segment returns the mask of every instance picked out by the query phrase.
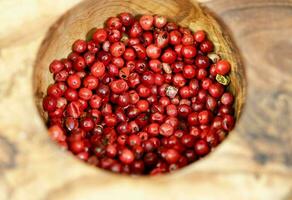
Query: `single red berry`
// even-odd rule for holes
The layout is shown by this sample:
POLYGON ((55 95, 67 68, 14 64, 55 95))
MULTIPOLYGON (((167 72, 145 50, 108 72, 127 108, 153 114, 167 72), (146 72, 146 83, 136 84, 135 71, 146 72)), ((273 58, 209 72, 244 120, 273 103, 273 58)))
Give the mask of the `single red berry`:
POLYGON ((92 96, 92 91, 90 89, 86 88, 82 88, 78 91, 80 92, 78 93, 80 98, 84 100, 90 100, 92 96))
POLYGON ((58 142, 63 141, 65 141, 66 137, 64 130, 60 127, 62 126, 56 125, 52 125, 54 126, 49 127, 48 132, 49 130, 49 135, 51 139, 58 142))
POLYGON ((99 43, 105 42, 107 38, 107 33, 105 29, 97 29, 93 35, 92 38, 94 42, 99 43))
POLYGON ((122 24, 121 20, 117 17, 110 17, 106 22, 106 26, 111 29, 115 29, 120 30, 122 28, 122 24))
POLYGON ((192 35, 190 34, 184 34, 181 40, 182 44, 185 46, 189 45, 193 45, 194 41, 194 39, 192 35))
POLYGON ((161 125, 159 129, 159 133, 164 136, 168 137, 172 135, 173 135, 174 131, 174 128, 170 125, 165 123, 161 125))
POLYGON ((174 149, 168 149, 166 152, 165 156, 165 160, 170 164, 175 163, 179 160, 180 156, 180 154, 174 149))
POLYGON ((194 146, 194 149, 197 155, 202 156, 203 156, 209 153, 210 151, 210 149, 207 142, 204 140, 200 140, 196 142, 194 146))
POLYGON ((83 152, 85 148, 85 145, 83 140, 78 140, 74 141, 69 144, 70 148, 71 151, 76 154, 83 152))
POLYGON ((216 72, 221 75, 225 75, 229 73, 231 68, 230 63, 228 61, 224 60, 221 60, 219 61, 215 64, 216 68, 216 72))
POLYGON ((218 98, 222 96, 224 92, 224 86, 219 83, 215 83, 211 85, 210 85, 208 90, 210 95, 216 98, 218 98))
POLYGON ((120 155, 119 157, 120 161, 124 163, 125 164, 131 164, 135 159, 134 153, 130 150, 125 148, 125 149, 122 150, 120 155))
POLYGON ((221 96, 221 100, 220 100, 222 104, 228 106, 232 105, 234 101, 234 97, 231 93, 227 92, 225 93, 221 96))
POLYGON ((210 111, 206 110, 202 111, 198 114, 198 120, 200 124, 209 124, 211 122, 212 118, 212 113, 210 111))
POLYGON ((147 133, 148 131, 149 135, 153 136, 157 136, 159 134, 159 130, 160 126, 158 123, 153 123, 149 124, 149 125, 147 129, 147 133))
POLYGON ((98 61, 96 62, 91 66, 90 71, 91 69, 91 74, 96 77, 98 78, 102 77, 105 73, 105 66, 102 62, 98 61))
POLYGON ((94 76, 92 75, 88 75, 84 78, 83 83, 84 87, 88 88, 88 89, 92 90, 97 88, 99 84, 99 80, 94 76))
POLYGON ((73 43, 72 50, 78 53, 82 53, 86 51, 87 47, 87 45, 86 41, 80 39, 78 40, 77 40, 73 43))
POLYGON ((192 58, 196 56, 197 52, 196 48, 193 46, 187 45, 189 46, 183 46, 181 50, 182 56, 186 58, 192 58))
POLYGON ((142 35, 143 31, 143 29, 138 21, 135 21, 131 27, 129 31, 129 36, 132 38, 136 38, 142 35))
POLYGON ((204 41, 206 37, 206 35, 205 31, 201 30, 200 30, 196 32, 195 32, 193 36, 194 36, 195 41, 200 43, 204 41))
POLYGON ((110 127, 114 127, 117 123, 117 117, 113 114, 108 114, 104 116, 104 121, 106 125, 110 127))
POLYGON ((195 65, 200 68, 205 68, 209 67, 210 63, 209 58, 206 56, 198 55, 197 57, 196 55, 195 61, 195 65))
POLYGON ((214 46, 212 42, 208 40, 203 41, 200 45, 200 50, 205 53, 208 53, 213 51, 214 50, 214 46))
POLYGON ((94 122, 92 118, 87 117, 87 118, 82 119, 80 122, 80 129, 81 127, 84 131, 88 132, 91 131, 94 127, 94 122))
POLYGON ((160 31, 162 32, 159 32, 155 38, 155 45, 157 45, 157 47, 161 48, 161 49, 166 47, 168 45, 169 41, 169 36, 168 32, 164 31, 160 31))
POLYGON ((120 13, 118 16, 124 26, 131 26, 133 24, 134 20, 134 16, 132 14, 124 12, 125 13, 120 13))
POLYGON ((194 66, 192 65, 185 65, 183 68, 183 74, 185 78, 190 79, 194 78, 196 75, 196 70, 194 66))
POLYGON ((112 92, 116 94, 120 94, 124 92, 128 89, 128 85, 126 81, 121 79, 114 81, 110 83, 110 88, 112 92))
POLYGON ((155 15, 154 18, 154 26, 158 28, 163 28, 165 26, 167 22, 167 18, 164 16, 155 15))
POLYGON ((71 75, 70 75, 67 80, 67 82, 68 86, 74 89, 76 89, 80 87, 81 85, 81 80, 79 76, 75 74, 71 75))
POLYGON ((181 43, 182 35, 179 31, 175 30, 173 32, 172 30, 169 34, 169 40, 170 44, 175 45, 177 45, 181 43))
POLYGON ((114 57, 118 57, 122 56, 125 51, 125 45, 121 42, 117 42, 113 43, 110 47, 110 51, 111 53, 114 57))
POLYGON ((77 118, 80 117, 81 113, 82 115, 82 106, 80 102, 78 101, 74 101, 70 103, 69 103, 66 109, 66 111, 67 115, 73 117, 73 118, 77 118))
POLYGON ((152 59, 156 59, 160 57, 161 52, 161 48, 160 48, 154 44, 150 44, 152 45, 149 45, 146 49, 147 56, 152 59))
POLYGON ((140 19, 139 21, 141 26, 144 30, 151 30, 153 26, 154 19, 152 15, 143 15, 140 19))
POLYGON ((139 100, 136 105, 138 109, 142 112, 146 112, 149 108, 149 104, 147 100, 139 100))
POLYGON ((177 57, 177 55, 175 51, 169 48, 165 50, 161 57, 162 62, 170 64, 174 63, 177 57))
POLYGON ((64 69, 65 65, 60 61, 59 60, 55 60, 50 64, 49 69, 51 73, 57 73, 64 69))
POLYGON ((227 114, 223 116, 222 126, 224 130, 229 131, 231 131, 234 127, 234 122, 235 124, 234 117, 232 116, 227 114))

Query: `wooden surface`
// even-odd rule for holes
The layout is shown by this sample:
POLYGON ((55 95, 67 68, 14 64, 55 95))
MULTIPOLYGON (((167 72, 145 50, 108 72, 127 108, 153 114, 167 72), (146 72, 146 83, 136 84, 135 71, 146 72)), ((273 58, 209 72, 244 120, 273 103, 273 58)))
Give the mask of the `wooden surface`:
POLYGON ((292 200, 292 130, 291 126, 292 118, 292 67, 292 0, 207 0, 201 1, 203 6, 217 18, 231 35, 239 49, 244 62, 248 84, 246 105, 240 120, 231 135, 216 151, 206 158, 173 174, 153 178, 120 176, 102 171, 84 164, 60 149, 50 141, 46 134, 46 129, 38 114, 33 97, 33 87, 32 79, 34 60, 39 46, 48 28, 63 12, 79 2, 79 0, 62 0, 54 2, 50 0, 28 0, 24 2, 20 0, 1 0, 0 5, 0 163, 0 199, 47 199, 51 200, 68 199, 131 199, 194 200, 198 199, 211 200, 292 200))

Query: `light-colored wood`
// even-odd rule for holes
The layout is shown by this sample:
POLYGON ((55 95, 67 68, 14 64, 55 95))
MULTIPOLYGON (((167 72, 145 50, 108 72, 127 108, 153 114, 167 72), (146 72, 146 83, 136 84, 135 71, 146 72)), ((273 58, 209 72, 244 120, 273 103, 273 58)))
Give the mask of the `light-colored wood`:
MULTIPOLYGON (((159 199, 166 200, 173 199, 192 200, 197 199, 236 200, 292 200, 292 131, 291 126, 292 78, 291 61, 292 37, 292 1, 282 0, 242 0, 238 1, 226 0, 216 0, 202 1, 208 12, 212 13, 223 25, 225 31, 231 34, 242 55, 247 76, 247 98, 246 105, 236 128, 222 145, 208 157, 175 173, 157 177, 131 177, 112 174, 84 164, 66 152, 61 151, 46 135, 46 129, 37 111, 35 103, 33 85, 35 89, 48 83, 45 73, 34 73, 37 77, 33 83, 33 68, 38 48, 49 25, 68 8, 80 1, 65 0, 54 2, 47 0, 29 0, 24 4, 20 0, 0 1, 0 118, 0 199, 48 199, 53 200, 62 199, 159 199)), ((201 13, 195 12, 196 4, 185 1, 177 1, 172 4, 161 1, 155 1, 150 5, 150 1, 124 1, 121 5, 116 1, 104 1, 99 1, 97 5, 108 9, 100 9, 97 13, 93 12, 82 13, 82 11, 68 14, 81 19, 73 23, 82 24, 79 34, 61 28, 73 25, 61 22, 71 22, 64 17, 56 23, 61 25, 58 30, 67 31, 64 40, 68 42, 63 46, 56 47, 56 55, 65 56, 66 50, 74 39, 71 35, 82 37, 87 29, 96 26, 118 8, 116 12, 130 9, 135 13, 150 12, 165 13, 183 24, 188 25, 189 20, 195 19, 201 13), (85 24, 81 22, 91 16, 97 16, 99 20, 91 24, 85 24), (143 9, 148 6, 154 7, 150 10, 143 9), (132 2, 133 7, 127 5, 132 2)), ((48 52, 41 50, 38 60, 50 60, 55 56, 47 57, 48 52)), ((51 37, 64 34, 64 32, 59 32, 51 37)), ((46 42, 43 46, 55 46, 46 42)), ((82 4, 92 4, 88 1, 82 4)), ((44 63, 36 67, 47 65, 44 63)))

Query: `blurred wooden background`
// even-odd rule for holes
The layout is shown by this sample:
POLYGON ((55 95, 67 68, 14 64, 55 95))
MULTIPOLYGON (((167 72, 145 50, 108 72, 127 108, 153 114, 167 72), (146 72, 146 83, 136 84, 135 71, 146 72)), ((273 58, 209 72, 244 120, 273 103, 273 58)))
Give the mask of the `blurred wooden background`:
MULTIPOLYGON (((148 188, 139 187, 140 180, 136 180, 133 185, 137 184, 137 190, 132 192, 136 199, 148 191, 161 194, 161 190, 169 191, 169 199, 181 199, 181 193, 187 193, 191 189, 198 191, 196 197, 200 196, 205 200, 213 199, 220 200, 236 199, 249 200, 292 200, 292 47, 292 0, 200 0, 203 6, 215 15, 218 20, 228 29, 241 52, 246 69, 248 84, 248 91, 246 108, 235 132, 236 136, 230 138, 229 146, 222 143, 222 147, 203 162, 199 162, 195 171, 200 172, 192 176, 202 181, 182 183, 181 187, 174 189, 170 187, 155 191, 148 188)), ((34 102, 22 98, 28 93, 32 94, 31 80, 34 60, 39 46, 48 28, 62 14, 82 0, 0 0, 0 151, 0 200, 13 199, 98 199, 95 192, 103 195, 100 199, 110 199, 104 194, 119 190, 126 183, 122 177, 120 183, 112 183, 111 187, 102 186, 104 182, 108 183, 110 175, 106 174, 97 176, 101 180, 100 185, 92 185, 96 169, 82 168, 80 163, 67 169, 62 160, 55 160, 54 154, 44 155, 44 149, 53 149, 57 147, 47 145, 48 141, 35 139, 34 135, 44 133, 36 133, 34 129, 46 131, 35 115, 34 102), (34 154, 30 149, 43 144, 43 149, 37 149, 34 154), (47 165, 41 162, 44 157, 53 164, 47 165), (62 174, 62 180, 58 179, 62 174)), ((176 181, 176 176, 172 176, 168 181, 176 181)))

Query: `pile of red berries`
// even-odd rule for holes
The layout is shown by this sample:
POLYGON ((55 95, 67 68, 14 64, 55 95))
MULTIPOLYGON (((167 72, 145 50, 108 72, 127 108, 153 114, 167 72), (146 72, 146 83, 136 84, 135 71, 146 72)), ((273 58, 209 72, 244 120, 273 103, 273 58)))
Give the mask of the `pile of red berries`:
POLYGON ((228 75, 231 67, 228 61, 220 59, 218 55, 213 53, 214 47, 204 31, 199 30, 194 33, 189 29, 167 21, 166 17, 145 15, 137 19, 129 13, 122 13, 115 17, 110 17, 106 22, 105 28, 96 29, 87 41, 80 39, 75 41, 72 47, 72 51, 66 59, 54 60, 48 68, 53 75, 55 83, 50 85, 47 90, 47 95, 43 100, 43 108, 48 114, 49 133, 51 138, 80 158, 91 164, 114 172, 134 174, 155 174, 169 172, 187 165, 206 155, 224 139, 227 134, 234 126, 233 108, 234 96, 226 90, 228 83, 228 75))

